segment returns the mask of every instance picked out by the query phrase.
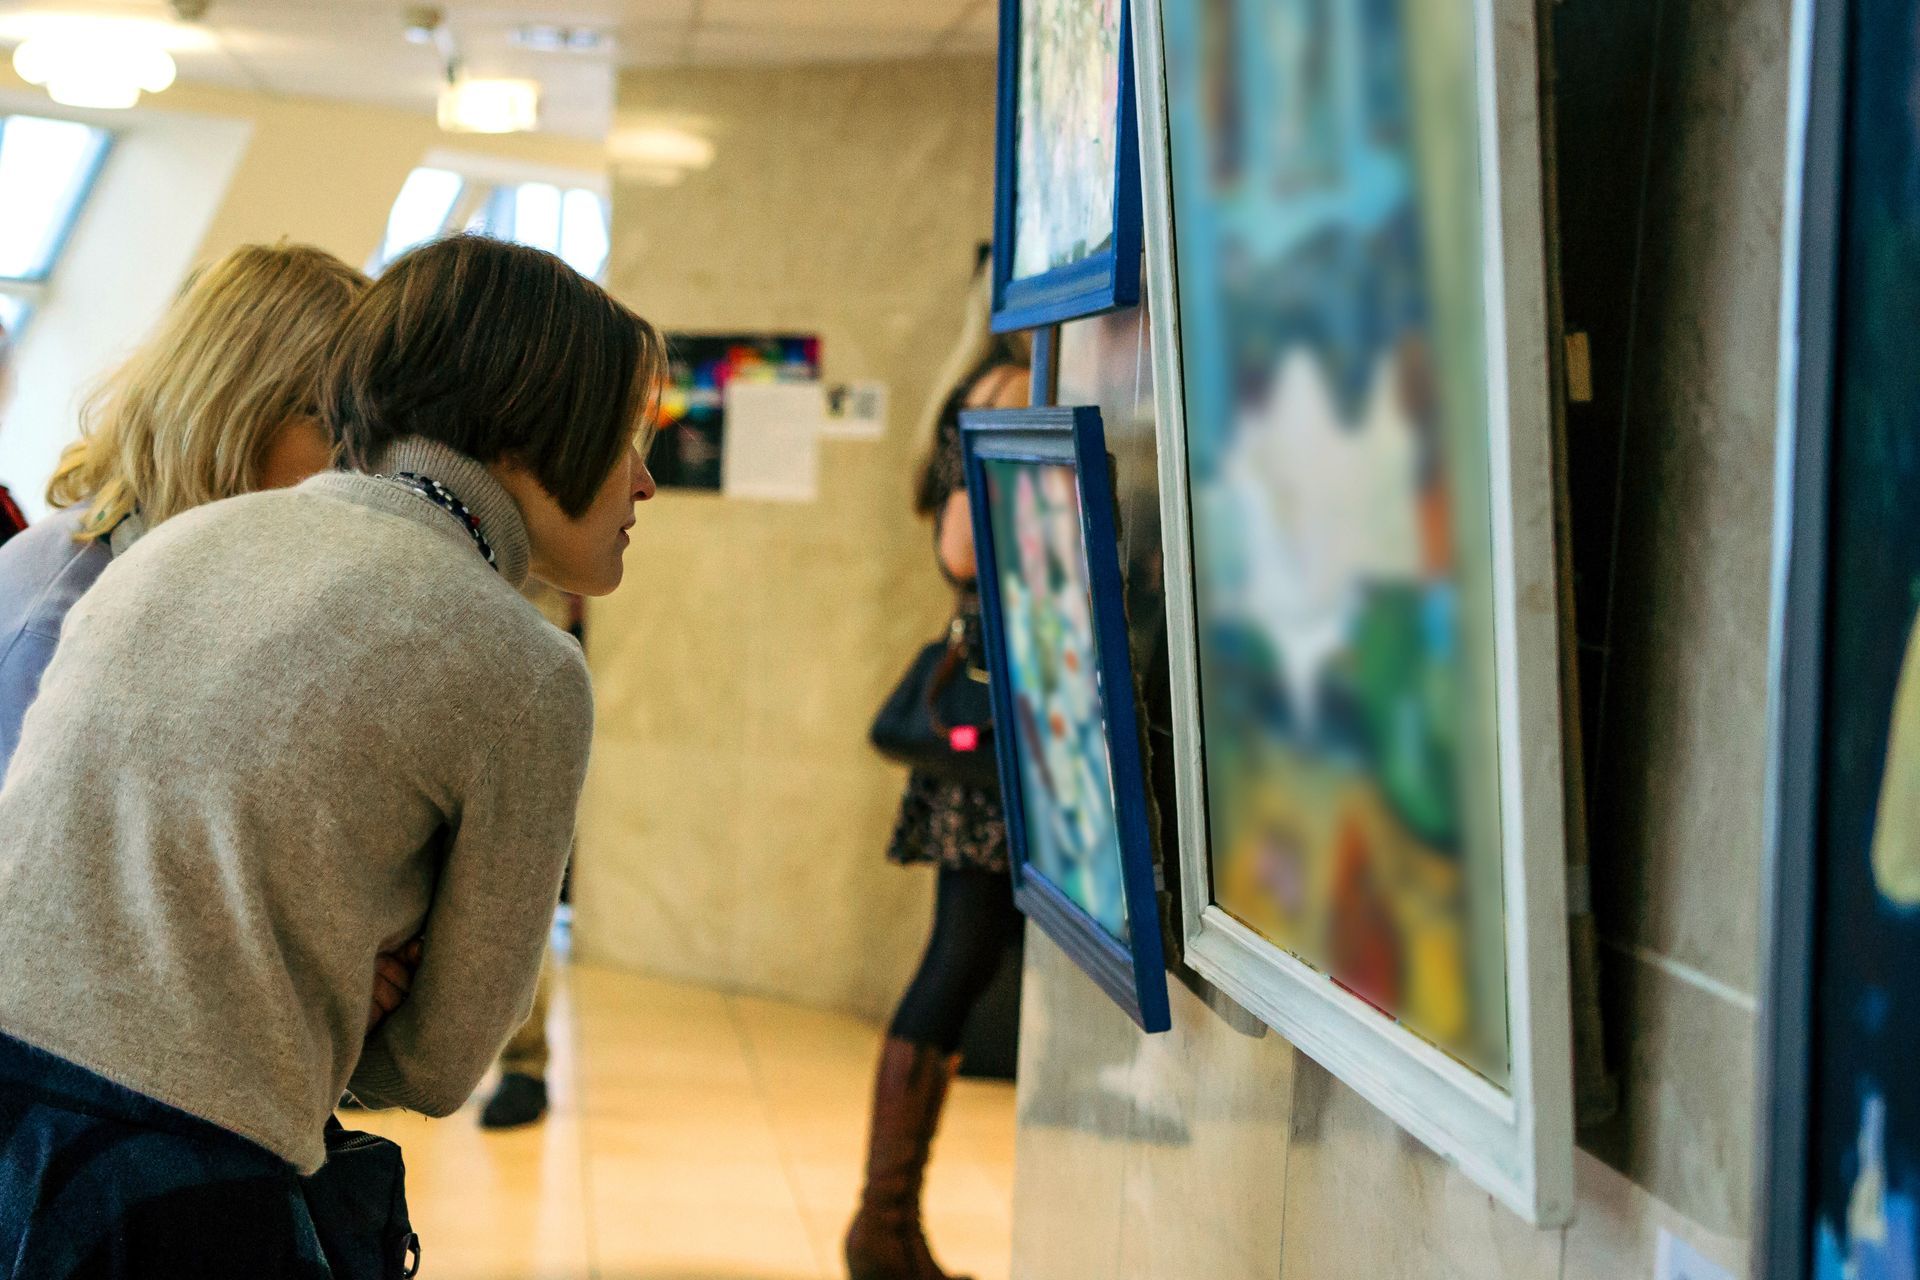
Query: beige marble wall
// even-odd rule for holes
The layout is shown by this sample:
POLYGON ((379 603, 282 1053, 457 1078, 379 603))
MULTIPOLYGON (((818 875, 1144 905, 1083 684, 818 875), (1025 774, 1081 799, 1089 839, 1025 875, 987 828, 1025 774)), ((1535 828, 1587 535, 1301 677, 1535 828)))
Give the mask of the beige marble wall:
POLYGON ((713 167, 665 188, 615 170, 610 287, 667 330, 820 333, 828 379, 880 379, 891 386, 890 430, 880 443, 827 443, 818 501, 788 506, 669 490, 641 513, 624 587, 590 610, 588 648, 600 713, 576 864, 576 931, 581 952, 599 963, 880 1016, 902 989, 927 928, 932 881, 882 860, 904 775, 878 761, 864 742, 869 719, 912 653, 939 631, 948 599, 932 564, 929 535, 908 513, 912 421, 954 339, 975 245, 990 229, 993 67, 983 59, 777 69, 741 68, 626 74, 620 84, 616 129, 663 123, 696 129, 716 143, 713 167))
MULTIPOLYGON (((1652 1276, 1659 1233, 1670 1230, 1737 1274, 1744 1274, 1751 1217, 1754 1021, 1764 767, 1774 379, 1785 118, 1787 6, 1775 0, 1715 0, 1664 8, 1648 223, 1631 391, 1611 708, 1592 823, 1608 1034, 1624 1094, 1619 1121, 1580 1140, 1577 1221, 1562 1231, 1532 1230, 1275 1035, 1249 1039, 1175 983, 1172 1032, 1144 1038, 1054 946, 1030 928, 1023 1019, 1014 1275, 1029 1280, 1622 1280, 1652 1276)), ((1120 431, 1119 483, 1128 512, 1150 509, 1150 364, 1140 315, 1069 326, 1062 345, 1062 402, 1097 402, 1120 431)), ((1136 629, 1152 625, 1135 601, 1136 629)))

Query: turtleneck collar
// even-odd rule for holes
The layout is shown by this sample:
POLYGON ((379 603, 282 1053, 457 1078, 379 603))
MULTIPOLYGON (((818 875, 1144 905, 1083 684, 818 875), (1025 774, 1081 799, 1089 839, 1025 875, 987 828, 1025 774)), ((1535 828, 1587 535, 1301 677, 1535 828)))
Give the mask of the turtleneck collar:
POLYGON ((520 589, 529 575, 530 543, 524 519, 510 493, 481 462, 438 442, 413 435, 393 442, 376 458, 375 471, 385 476, 410 471, 436 479, 462 501, 479 523, 496 556, 496 567, 509 584, 520 589))

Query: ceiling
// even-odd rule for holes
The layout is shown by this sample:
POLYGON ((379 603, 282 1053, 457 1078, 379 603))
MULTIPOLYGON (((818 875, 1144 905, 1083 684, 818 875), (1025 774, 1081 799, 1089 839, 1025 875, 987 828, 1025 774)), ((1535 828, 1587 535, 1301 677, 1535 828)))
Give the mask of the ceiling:
MULTIPOLYGON (((610 126, 617 68, 846 61, 988 52, 994 45, 999 0, 442 0, 439 5, 470 75, 531 77, 543 82, 543 127, 577 136, 603 137, 610 126), (511 35, 528 23, 590 28, 610 37, 601 50, 542 52, 515 46, 511 35)), ((180 33, 175 54, 182 79, 279 95, 322 97, 431 111, 442 74, 433 48, 405 42, 405 0, 212 0, 205 17, 180 33)), ((167 0, 0 0, 0 47, 14 44, 27 24, 48 15, 89 15, 171 19, 167 0)))

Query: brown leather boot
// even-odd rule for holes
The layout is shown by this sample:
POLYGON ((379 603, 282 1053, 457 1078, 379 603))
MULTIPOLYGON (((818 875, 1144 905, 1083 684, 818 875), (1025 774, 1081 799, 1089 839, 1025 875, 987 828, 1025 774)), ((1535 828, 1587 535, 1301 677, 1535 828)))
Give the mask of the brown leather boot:
POLYGON ((921 1223, 921 1196, 925 1169, 945 1097, 960 1059, 934 1048, 891 1037, 885 1042, 876 1078, 865 1188, 858 1213, 845 1240, 845 1256, 851 1280, 966 1280, 943 1272, 931 1255, 921 1223))

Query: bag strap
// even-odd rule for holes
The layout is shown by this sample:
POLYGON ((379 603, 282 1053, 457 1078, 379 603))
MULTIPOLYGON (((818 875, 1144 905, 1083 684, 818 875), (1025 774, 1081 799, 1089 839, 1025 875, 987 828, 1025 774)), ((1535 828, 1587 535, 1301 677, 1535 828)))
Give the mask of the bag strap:
POLYGON ((927 684, 925 698, 930 724, 935 732, 944 736, 953 728, 945 724, 939 717, 936 700, 966 664, 965 620, 957 615, 950 624, 946 650, 927 684))

